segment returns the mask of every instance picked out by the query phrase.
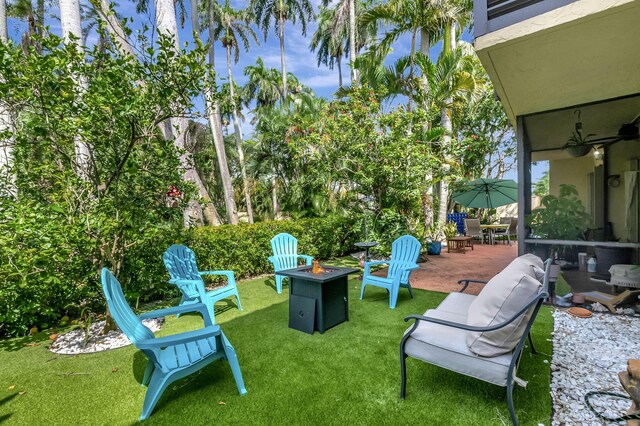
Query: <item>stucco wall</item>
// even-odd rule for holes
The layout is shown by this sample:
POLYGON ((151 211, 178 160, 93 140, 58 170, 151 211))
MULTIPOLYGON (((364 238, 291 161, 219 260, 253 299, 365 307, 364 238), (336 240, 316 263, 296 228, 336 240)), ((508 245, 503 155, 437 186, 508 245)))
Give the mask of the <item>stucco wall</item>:
MULTIPOLYGON (((632 221, 631 233, 629 233, 625 226, 625 187, 624 172, 630 170, 630 165, 629 160, 632 158, 640 158, 640 143, 637 141, 622 141, 610 146, 608 154, 608 176, 620 175, 619 185, 615 186, 610 183, 608 184, 609 198, 609 220, 613 223, 614 235, 622 241, 638 242, 637 231, 635 217, 632 221)), ((637 199, 632 206, 632 211, 638 216, 638 207, 637 199)), ((636 190, 636 200, 637 198, 637 188, 636 190)))
POLYGON ((575 186, 582 202, 588 210, 589 209, 587 192, 588 186, 588 174, 594 171, 594 162, 593 155, 589 154, 583 157, 549 161, 549 186, 550 194, 558 196, 559 192, 560 184, 569 184, 575 186))
MULTIPOLYGON (((626 227, 625 194, 624 172, 630 170, 629 160, 633 158, 640 158, 640 143, 636 141, 622 141, 610 146, 607 156, 608 171, 607 176, 607 188, 609 193, 608 210, 608 221, 612 222, 615 237, 624 242, 638 242, 638 232, 635 217, 632 221, 631 233, 626 227), (609 179, 615 175, 620 175, 620 182, 618 186, 612 186, 609 179)), ((575 185, 582 202, 590 213, 588 190, 589 173, 594 171, 595 163, 592 153, 583 157, 558 160, 550 160, 549 165, 550 194, 558 195, 561 183, 575 185)), ((636 215, 640 214, 637 199, 632 206, 632 210, 636 215)))

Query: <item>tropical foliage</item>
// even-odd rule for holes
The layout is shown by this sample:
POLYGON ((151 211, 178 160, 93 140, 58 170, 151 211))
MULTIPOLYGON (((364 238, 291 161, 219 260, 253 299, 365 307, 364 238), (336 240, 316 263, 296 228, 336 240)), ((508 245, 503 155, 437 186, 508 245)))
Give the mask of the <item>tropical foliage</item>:
POLYGON ((8 309, 0 313, 0 334, 20 334, 33 325, 53 322, 61 315, 101 305, 97 271, 104 264, 119 272, 128 297, 143 300, 167 295, 159 254, 174 240, 192 241, 205 265, 235 269, 238 277, 266 272, 267 241, 278 230, 294 232, 312 255, 326 257, 346 253, 355 239, 379 240, 382 253, 396 237, 409 232, 421 238, 441 225, 449 208, 449 185, 479 177, 500 178, 513 167, 514 139, 506 117, 471 46, 460 38, 470 25, 470 1, 461 0, 405 2, 356 0, 324 1, 316 12, 308 0, 254 0, 239 11, 231 1, 176 2, 172 0, 137 1, 138 12, 156 11, 153 30, 129 18, 119 19, 119 5, 102 0, 80 5, 70 0, 61 0, 63 37, 45 26, 53 11, 44 0, 0 0, 0 5, 17 24, 8 28, 6 19, 0 19, 0 180, 0 241, 5 249, 0 254, 0 302, 8 309), (337 72, 335 96, 320 97, 287 67, 292 39, 284 35, 316 28, 309 42, 318 65, 337 72), (254 53, 259 32, 279 43, 279 68, 254 53), (191 19, 192 43, 181 45, 178 30, 191 19), (343 67, 352 71, 348 83, 342 80, 343 67), (227 60, 215 63, 216 48, 227 60), (253 58, 238 69, 239 58, 253 58), (218 227, 187 229, 205 224, 218 227))

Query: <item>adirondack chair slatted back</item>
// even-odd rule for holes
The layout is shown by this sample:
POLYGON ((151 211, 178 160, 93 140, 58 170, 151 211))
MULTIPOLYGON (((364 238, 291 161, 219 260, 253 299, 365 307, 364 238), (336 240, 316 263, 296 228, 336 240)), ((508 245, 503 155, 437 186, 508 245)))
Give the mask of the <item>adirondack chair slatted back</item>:
POLYGON ((181 283, 180 288, 188 298, 196 298, 200 296, 198 289, 199 284, 202 280, 197 266, 195 254, 191 249, 183 245, 178 244, 174 244, 167 249, 163 256, 163 261, 168 272, 169 272, 171 279, 194 280, 194 284, 181 283))
POLYGON ((277 256, 280 264, 280 270, 295 268, 298 266, 298 255, 297 257, 298 242, 296 238, 289 234, 285 233, 281 233, 272 238, 271 245, 274 256, 277 256))
POLYGON ((178 244, 174 244, 166 250, 163 256, 163 260, 172 279, 199 280, 201 279, 196 261, 195 253, 189 248, 183 245, 178 244))
POLYGON ((101 274, 102 287, 106 298, 110 313, 119 327, 126 336, 131 340, 134 345, 139 341, 154 338, 154 334, 149 330, 135 314, 130 307, 126 300, 119 282, 107 268, 103 268, 101 274))
MULTIPOLYGON (((421 250, 421 244, 417 239, 409 235, 405 235, 395 240, 392 244, 392 248, 391 259, 389 265, 387 278, 392 278, 395 276, 397 269, 404 266, 417 264, 416 263, 421 250)), ((401 281, 403 283, 407 283, 411 271, 406 271, 402 274, 401 281)))

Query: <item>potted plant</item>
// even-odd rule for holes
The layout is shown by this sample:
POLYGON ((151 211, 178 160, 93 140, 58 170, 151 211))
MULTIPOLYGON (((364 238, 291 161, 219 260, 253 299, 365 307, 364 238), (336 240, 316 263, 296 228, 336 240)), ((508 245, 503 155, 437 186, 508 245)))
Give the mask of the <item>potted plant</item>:
POLYGON ((442 230, 444 234, 447 239, 450 239, 457 236, 458 235, 458 231, 457 224, 452 221, 445 224, 442 230))
POLYGON ((442 245, 441 241, 443 233, 439 225, 435 224, 426 230, 426 234, 427 250, 427 254, 432 255, 439 255, 441 252, 442 245))
POLYGON ((587 145, 591 136, 595 136, 595 134, 589 134, 584 137, 578 127, 572 134, 572 135, 562 149, 568 150, 567 151, 570 155, 574 157, 580 157, 588 154, 591 149, 591 145, 587 145))
MULTIPOLYGON (((546 239, 569 240, 580 240, 584 239, 584 234, 592 225, 591 218, 579 198, 575 186, 571 185, 561 184, 558 196, 552 195, 547 195, 542 198, 541 203, 541 207, 534 209, 531 214, 527 216, 526 221, 527 225, 535 236, 546 239)), ((554 258, 556 254, 565 254, 563 248, 556 246, 552 246, 551 258, 554 258)))

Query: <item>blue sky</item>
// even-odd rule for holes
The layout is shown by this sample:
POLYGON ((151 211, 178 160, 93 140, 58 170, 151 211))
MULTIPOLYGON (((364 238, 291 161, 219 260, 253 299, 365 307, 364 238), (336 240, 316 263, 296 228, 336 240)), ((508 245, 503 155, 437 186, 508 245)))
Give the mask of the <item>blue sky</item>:
MULTIPOLYGON (((331 99, 338 86, 339 77, 337 67, 332 70, 324 66, 318 67, 315 55, 309 48, 310 39, 318 26, 313 22, 308 25, 306 37, 302 35, 300 25, 285 24, 285 50, 287 71, 292 73, 304 84, 312 88, 318 96, 331 99)), ((253 43, 249 52, 241 52, 239 63, 232 66, 234 78, 238 84, 242 85, 247 82, 242 70, 247 66, 255 64, 258 55, 264 60, 265 66, 280 69, 280 58, 279 41, 272 27, 266 41, 258 28, 254 27, 259 39, 259 45, 253 43)), ((139 30, 144 26, 153 27, 154 16, 153 1, 149 2, 150 10, 142 15, 135 12, 135 3, 131 1, 121 0, 115 8, 121 16, 135 19, 131 29, 139 30)), ((391 63, 410 52, 410 38, 406 34, 393 47, 393 51, 386 60, 391 63)), ((216 68, 220 79, 226 82, 226 55, 220 42, 215 45, 216 51, 216 68)), ((57 5, 47 10, 46 23, 54 34, 62 35, 59 19, 54 18, 60 14, 57 5)), ((25 28, 24 23, 9 18, 8 27, 10 37, 17 42, 25 28)), ((178 29, 181 45, 193 42, 191 23, 187 17, 184 27, 178 29)), ((246 110, 242 112, 246 119, 241 125, 246 138, 252 131, 250 111, 246 110)), ((350 82, 350 71, 347 59, 344 59, 342 71, 344 85, 350 82)), ((248 7, 248 1, 230 0, 235 9, 248 7)), ((535 182, 542 173, 542 166, 534 166, 533 178, 535 182)), ((441 50, 440 42, 431 49, 431 56, 435 58, 441 50)), ((87 44, 95 43, 97 38, 95 32, 89 36, 87 44)), ((468 42, 472 41, 471 35, 465 31, 461 38, 468 42)), ((318 0, 311 0, 316 11, 322 2, 318 0)), ((509 173, 508 178, 516 178, 515 173, 509 173)), ((87 0, 81 0, 82 5, 87 0)))

